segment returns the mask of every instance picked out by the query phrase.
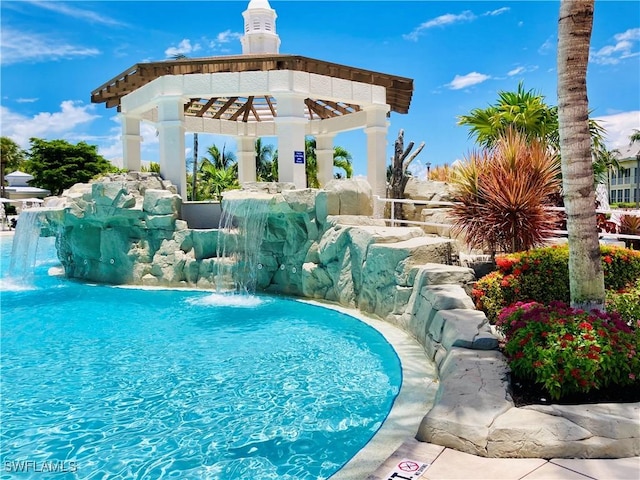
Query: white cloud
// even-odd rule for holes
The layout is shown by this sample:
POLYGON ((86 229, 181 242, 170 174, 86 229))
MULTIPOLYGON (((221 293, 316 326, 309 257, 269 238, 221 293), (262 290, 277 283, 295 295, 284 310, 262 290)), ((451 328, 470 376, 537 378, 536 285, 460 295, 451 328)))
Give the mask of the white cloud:
POLYGON ((73 129, 80 125, 90 122, 99 116, 92 113, 96 105, 84 105, 80 102, 67 100, 62 102, 58 112, 41 112, 29 118, 13 111, 4 106, 0 106, 0 121, 3 126, 3 135, 9 137, 23 148, 28 148, 30 137, 45 138, 62 137, 72 134, 73 129))
POLYGON ((489 11, 488 11, 483 14, 483 16, 495 16, 500 15, 509 11, 510 11, 510 8, 508 7, 503 7, 495 10, 489 11))
POLYGON ((218 44, 228 43, 234 40, 237 40, 241 38, 242 34, 237 32, 232 32, 231 30, 227 30, 219 33, 216 38, 215 42, 218 44))
POLYGON ((507 73, 508 76, 514 76, 524 72, 525 70, 525 68, 521 66, 514 68, 507 73))
POLYGON ((590 60, 595 63, 604 65, 611 64, 616 64, 624 59, 640 55, 638 51, 634 51, 635 45, 640 39, 640 28, 634 28, 618 34, 614 35, 615 44, 605 46, 596 51, 592 49, 590 53, 590 60))
POLYGON ((555 36, 549 36, 545 41, 538 49, 538 53, 542 54, 546 54, 550 52, 554 52, 556 51, 557 39, 555 36))
POLYGON ((236 41, 237 42, 242 36, 242 34, 237 32, 232 32, 231 30, 227 30, 217 34, 216 38, 208 42, 209 48, 217 52, 226 53, 232 50, 228 46, 231 42, 236 41))
POLYGON ((471 11, 465 11, 459 14, 445 14, 425 22, 414 29, 411 33, 402 36, 406 40, 417 41, 419 36, 426 30, 432 28, 455 24, 456 23, 475 21, 476 17, 471 11))
POLYGON ((30 1, 27 2, 38 7, 61 14, 67 16, 87 21, 91 23, 97 23, 109 26, 125 26, 126 24, 111 18, 92 11, 70 6, 62 2, 56 1, 30 1))
POLYGON ((187 55, 193 52, 195 52, 201 49, 200 44, 196 43, 194 46, 189 39, 183 39, 178 45, 177 47, 172 46, 165 50, 165 54, 167 58, 174 57, 178 55, 187 55))
POLYGON ((18 103, 34 103, 38 101, 40 99, 38 98, 20 98, 16 99, 17 104, 18 103))
POLYGON ((481 83, 491 78, 490 76, 476 72, 472 72, 465 75, 456 75, 452 81, 447 86, 453 90, 457 90, 481 83))
POLYGON ((41 62, 64 59, 69 59, 75 57, 95 56, 101 53, 98 49, 68 44, 61 40, 52 36, 22 32, 9 27, 3 27, 1 33, 2 40, 1 51, 1 64, 6 65, 24 62, 41 62))
POLYGON ((623 148, 629 145, 629 138, 634 129, 640 129, 640 111, 635 111, 621 112, 613 114, 602 116, 595 118, 606 131, 607 136, 605 143, 609 149, 623 148))

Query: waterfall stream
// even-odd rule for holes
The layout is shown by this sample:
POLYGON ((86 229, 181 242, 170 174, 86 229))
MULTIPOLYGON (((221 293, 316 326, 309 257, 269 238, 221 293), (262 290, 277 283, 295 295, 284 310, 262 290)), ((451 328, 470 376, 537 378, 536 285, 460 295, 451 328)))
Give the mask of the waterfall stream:
POLYGON ((269 202, 262 198, 243 198, 224 202, 220 222, 217 247, 217 262, 218 268, 215 281, 217 291, 234 291, 242 294, 255 292, 259 270, 262 266, 258 261, 261 246, 264 236, 269 208, 269 202))
POLYGON ((25 280, 32 276, 36 261, 38 244, 41 226, 39 217, 41 212, 40 209, 29 209, 21 211, 16 227, 13 240, 9 271, 10 277, 19 278, 25 280))

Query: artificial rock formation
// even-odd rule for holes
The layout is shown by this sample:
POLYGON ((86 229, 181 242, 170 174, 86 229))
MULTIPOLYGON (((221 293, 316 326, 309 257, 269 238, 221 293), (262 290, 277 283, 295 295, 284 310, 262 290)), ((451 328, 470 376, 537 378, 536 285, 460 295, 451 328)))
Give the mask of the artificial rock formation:
POLYGON ((132 173, 111 176, 87 185, 76 185, 58 198, 48 201, 44 231, 58 234, 58 254, 68 277, 108 283, 207 288, 229 285, 219 274, 234 263, 219 253, 252 250, 257 289, 331 301, 380 317, 412 334, 439 369, 439 387, 434 406, 425 414, 416 438, 477 455, 499 457, 552 457, 617 458, 640 455, 640 404, 561 407, 557 406, 516 408, 509 393, 508 368, 484 314, 476 310, 468 294, 475 277, 473 269, 452 265, 458 254, 456 241, 427 233, 416 227, 387 227, 384 220, 372 218, 371 190, 366 181, 357 179, 330 182, 324 190, 294 189, 288 184, 252 184, 225 194, 223 205, 236 213, 234 224, 242 227, 256 210, 265 215, 260 227, 263 237, 258 249, 247 245, 236 229, 191 229, 179 216, 181 201, 173 186, 153 174, 132 173))

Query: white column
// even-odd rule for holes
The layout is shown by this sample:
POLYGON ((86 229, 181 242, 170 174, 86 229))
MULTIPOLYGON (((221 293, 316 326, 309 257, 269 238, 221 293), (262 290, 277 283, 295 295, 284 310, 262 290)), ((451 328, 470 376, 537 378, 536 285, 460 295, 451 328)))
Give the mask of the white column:
POLYGON ((142 138, 140 134, 140 118, 136 116, 124 114, 120 114, 122 133, 121 138, 123 149, 123 168, 132 171, 139 171, 141 167, 141 144, 142 138))
POLYGON ((275 94, 278 111, 275 119, 278 142, 278 174, 280 182, 293 182, 297 188, 306 188, 305 154, 305 127, 307 120, 304 115, 304 96, 288 93, 275 94))
POLYGON ((184 99, 180 96, 163 96, 157 100, 158 106, 158 120, 160 167, 160 173, 163 178, 172 182, 177 188, 179 193, 186 202, 187 196, 186 165, 185 156, 184 99))
POLYGON ((238 177, 240 185, 244 182, 253 182, 257 180, 256 166, 255 138, 250 136, 241 136, 236 137, 237 143, 238 177))
MULTIPOLYGON (((367 137, 367 178, 372 190, 373 197, 378 196, 384 198, 386 194, 386 155, 388 124, 387 117, 389 110, 389 105, 373 105, 375 106, 365 107, 367 118, 367 125, 364 130, 367 137)), ((377 202, 374 197, 374 218, 382 218, 384 210, 384 206, 381 202, 377 202)))
POLYGON ((323 134, 315 136, 316 142, 316 154, 318 166, 318 178, 321 189, 333 178, 333 164, 334 142, 335 134, 323 134))

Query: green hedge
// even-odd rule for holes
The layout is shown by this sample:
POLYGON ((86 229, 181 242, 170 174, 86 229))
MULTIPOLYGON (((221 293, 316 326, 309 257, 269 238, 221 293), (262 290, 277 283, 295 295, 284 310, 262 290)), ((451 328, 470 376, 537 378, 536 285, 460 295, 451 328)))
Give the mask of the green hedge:
MULTIPOLYGON (((501 309, 518 302, 528 302, 533 301, 545 304, 555 301, 570 302, 568 262, 569 251, 567 245, 559 245, 499 256, 496 259, 497 270, 483 277, 477 282, 472 294, 477 308, 485 312, 490 321, 495 322, 501 309)), ((601 256, 605 279, 606 290, 621 291, 628 289, 640 279, 640 251, 614 246, 601 245, 601 256)))

